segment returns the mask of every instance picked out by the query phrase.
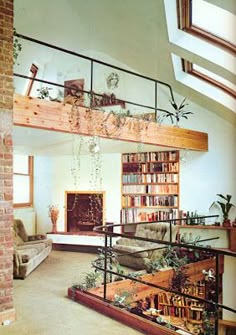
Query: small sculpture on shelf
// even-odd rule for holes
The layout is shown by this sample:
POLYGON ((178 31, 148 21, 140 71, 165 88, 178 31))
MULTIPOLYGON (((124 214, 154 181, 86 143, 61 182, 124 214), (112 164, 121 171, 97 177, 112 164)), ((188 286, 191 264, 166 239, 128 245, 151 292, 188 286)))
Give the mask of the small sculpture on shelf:
POLYGON ((59 209, 57 205, 50 205, 49 207, 48 216, 50 217, 52 224, 52 232, 55 233, 57 232, 57 222, 59 215, 59 209))

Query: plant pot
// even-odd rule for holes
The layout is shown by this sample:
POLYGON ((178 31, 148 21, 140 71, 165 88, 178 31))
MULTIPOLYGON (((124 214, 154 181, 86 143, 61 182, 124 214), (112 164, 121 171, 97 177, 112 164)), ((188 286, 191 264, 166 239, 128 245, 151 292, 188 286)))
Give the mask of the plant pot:
POLYGON ((53 219, 51 219, 52 225, 52 231, 53 233, 57 233, 57 220, 53 219))
POLYGON ((223 227, 227 227, 225 228, 230 227, 231 227, 231 221, 229 219, 225 219, 223 222, 223 227))

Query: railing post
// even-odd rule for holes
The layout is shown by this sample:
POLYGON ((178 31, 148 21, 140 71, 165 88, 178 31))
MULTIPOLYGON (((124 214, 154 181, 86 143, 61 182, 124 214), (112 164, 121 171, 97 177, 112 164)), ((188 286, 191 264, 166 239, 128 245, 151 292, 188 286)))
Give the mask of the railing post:
MULTIPOLYGON (((110 263, 110 267, 109 267, 111 270, 112 266, 112 260, 113 262, 112 253, 112 236, 110 233, 109 238, 109 249, 111 253, 109 263, 110 263)), ((112 273, 110 273, 110 276, 109 281, 112 282, 112 273)))
POLYGON ((157 81, 155 81, 155 121, 157 121, 157 81))
POLYGON ((107 237, 107 232, 105 232, 105 243, 104 258, 104 280, 103 278, 104 284, 103 282, 104 288, 104 293, 103 297, 105 301, 106 299, 107 283, 107 242, 108 244, 107 237))
MULTIPOLYGON (((215 282, 215 300, 216 304, 220 303, 219 302, 219 255, 217 252, 215 256, 216 267, 215 282)), ((219 313, 219 309, 218 305, 216 305, 215 308, 215 335, 218 335, 218 325, 219 313)))
POLYGON ((91 67, 90 72, 91 70, 90 79, 90 108, 92 108, 93 104, 93 60, 91 60, 91 67))

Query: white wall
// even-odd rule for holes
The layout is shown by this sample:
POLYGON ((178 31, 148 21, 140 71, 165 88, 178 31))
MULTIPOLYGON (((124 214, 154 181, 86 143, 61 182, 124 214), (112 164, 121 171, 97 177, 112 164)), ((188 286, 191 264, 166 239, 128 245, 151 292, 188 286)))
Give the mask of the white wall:
MULTIPOLYGON (((182 125, 187 124, 189 128, 201 131, 208 133, 209 151, 204 153, 198 152, 190 152, 187 157, 187 161, 182 163, 180 171, 180 186, 181 190, 180 205, 181 209, 196 210, 207 214, 209 208, 213 201, 218 200, 215 194, 232 194, 232 203, 236 203, 236 176, 235 172, 236 162, 236 130, 233 125, 220 118, 216 115, 196 105, 191 103, 189 110, 195 113, 188 118, 182 125)), ((230 212, 231 220, 236 217, 235 209, 230 212)))
POLYGON ((120 219, 121 193, 121 189, 120 185, 121 179, 121 159, 120 154, 104 154, 100 156, 101 162, 98 166, 98 171, 97 176, 92 165, 92 155, 80 155, 80 168, 76 168, 76 174, 80 176, 76 185, 71 170, 73 166, 74 156, 52 157, 41 156, 35 158, 35 209, 37 213, 37 226, 38 232, 47 232, 51 231, 51 223, 48 214, 48 207, 51 203, 59 205, 60 211, 58 222, 58 231, 64 231, 65 217, 65 191, 85 191, 90 190, 105 191, 105 197, 106 201, 105 206, 106 210, 105 215, 105 221, 119 223, 120 219), (96 176, 100 177, 97 183, 96 176))

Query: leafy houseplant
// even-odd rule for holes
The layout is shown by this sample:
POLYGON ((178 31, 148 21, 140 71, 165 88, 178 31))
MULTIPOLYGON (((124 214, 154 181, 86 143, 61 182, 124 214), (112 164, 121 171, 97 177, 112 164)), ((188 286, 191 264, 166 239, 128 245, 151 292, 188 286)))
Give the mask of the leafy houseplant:
POLYGON ((16 63, 18 56, 22 49, 22 45, 19 41, 19 40, 16 36, 16 30, 14 27, 13 32, 13 37, 14 35, 13 44, 13 60, 14 64, 16 63))
POLYGON ((74 291, 77 289, 84 291, 86 291, 90 289, 95 288, 97 285, 97 281, 101 275, 101 273, 100 272, 93 271, 85 273, 85 276, 82 283, 77 284, 73 284, 72 287, 74 291))
POLYGON ((53 89, 48 87, 47 87, 43 87, 39 89, 36 90, 39 91, 39 95, 38 97, 39 99, 43 99, 50 98, 48 99, 52 98, 50 96, 49 90, 53 89))
POLYGON ((220 201, 213 202, 213 203, 210 207, 210 208, 216 203, 220 206, 223 216, 223 226, 227 227, 230 226, 230 221, 228 217, 229 215, 230 210, 232 207, 236 207, 229 201, 231 201, 232 195, 226 194, 228 195, 217 194, 217 196, 224 200, 224 202, 220 201))
POLYGON ((189 119, 188 118, 188 116, 186 115, 193 114, 192 112, 184 110, 188 103, 186 103, 186 98, 184 98, 182 102, 181 102, 179 106, 177 104, 174 100, 170 102, 175 111, 174 112, 170 112, 165 110, 162 110, 163 113, 167 113, 163 116, 171 118, 172 125, 173 124, 175 120, 175 124, 178 128, 178 124, 181 118, 189 119))

